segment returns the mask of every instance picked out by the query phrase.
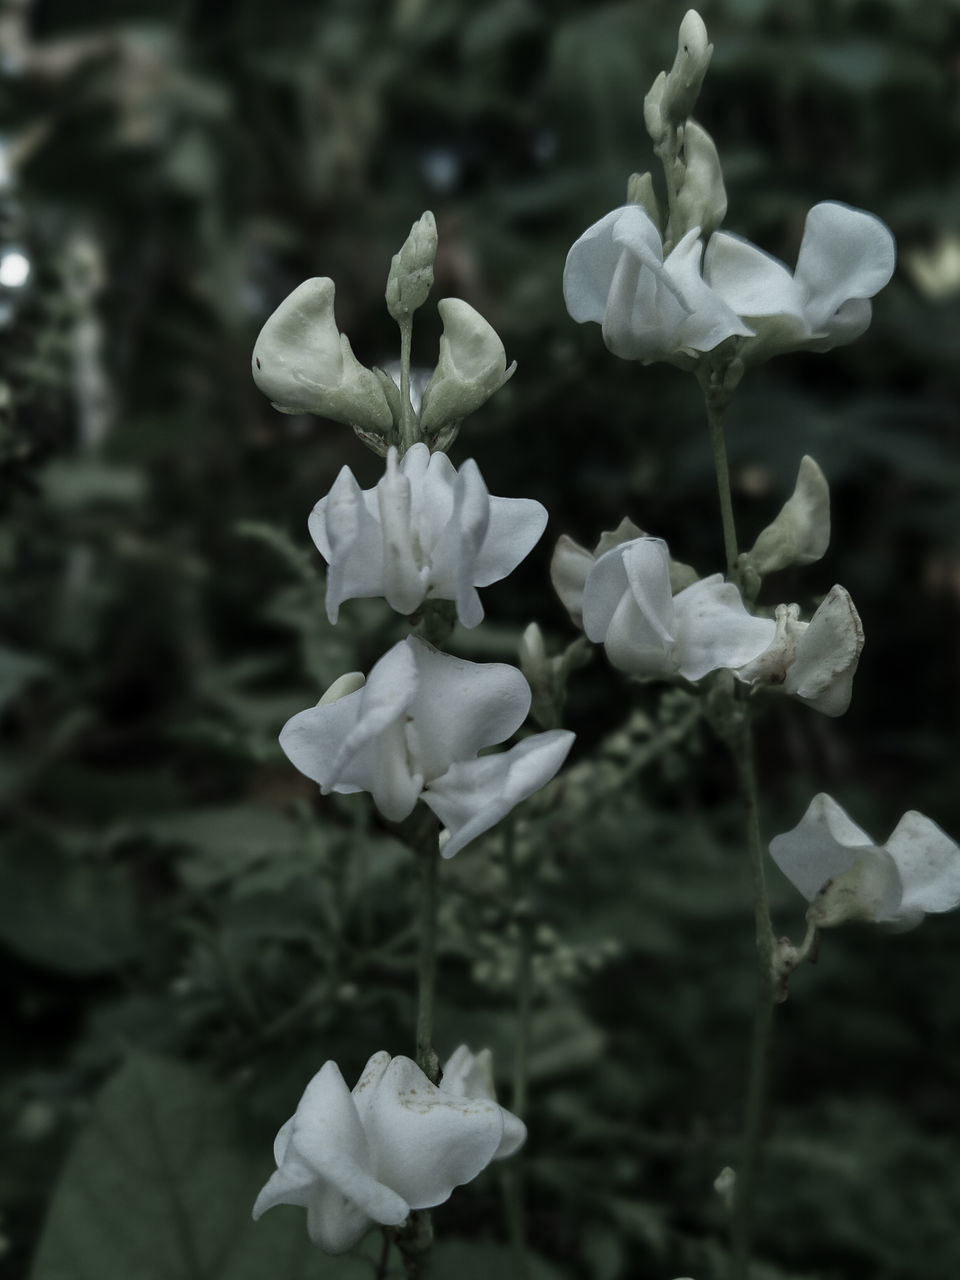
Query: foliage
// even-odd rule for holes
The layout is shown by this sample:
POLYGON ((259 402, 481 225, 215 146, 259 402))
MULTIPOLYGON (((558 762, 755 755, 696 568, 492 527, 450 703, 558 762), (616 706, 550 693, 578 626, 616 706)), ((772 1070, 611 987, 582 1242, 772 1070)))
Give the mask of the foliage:
MULTIPOLYGON (((404 631, 375 601, 349 601, 332 630, 305 517, 345 462, 369 488, 378 467, 343 427, 271 411, 248 378, 251 345, 265 316, 303 277, 335 276, 338 320, 366 364, 395 358, 381 297, 390 259, 412 219, 431 206, 441 232, 436 293, 464 296, 496 327, 519 371, 464 430, 453 460, 476 455, 495 492, 536 497, 551 511, 547 537, 513 582, 484 593, 490 628, 453 635, 455 653, 513 662, 522 626, 537 617, 554 652, 572 636, 545 574, 550 546, 561 531, 591 545, 627 513, 704 572, 720 565, 709 452, 696 399, 672 371, 617 363, 563 312, 559 279, 566 250, 583 228, 622 200, 626 174, 652 165, 642 119, 643 89, 670 59, 681 5, 441 0, 247 0, 230 8, 51 1, 36 7, 23 57, 0 85, 10 136, 23 145, 13 190, 0 192, 0 235, 26 243, 35 269, 0 353, 1 717, 0 934, 8 1008, 0 1112, 9 1151, 0 1175, 5 1245, 12 1274, 193 1277, 372 1275, 372 1260, 329 1263, 308 1247, 293 1209, 247 1224, 277 1124, 327 1057, 354 1078, 372 1049, 410 1050, 415 896, 405 849, 350 796, 323 803, 278 752, 277 730, 344 670, 366 670, 404 631), (197 1263, 184 1262, 184 1223, 199 1232, 197 1263)), ((763 0, 717 0, 702 7, 717 51, 699 111, 721 149, 731 206, 725 224, 793 260, 804 210, 824 197, 875 209, 897 232, 903 265, 863 342, 829 357, 790 356, 745 380, 731 415, 729 445, 746 546, 781 505, 803 452, 820 461, 834 493, 833 546, 813 578, 822 594, 839 579, 857 600, 868 638, 851 712, 836 724, 778 704, 760 732, 766 831, 784 830, 825 783, 868 831, 889 831, 908 802, 959 832, 957 676, 960 283, 948 268, 960 226, 954 0, 853 0, 788 7, 763 0), (935 289, 916 264, 933 254, 935 289)), ((571 680, 567 722, 580 734, 579 763, 501 828, 442 868, 440 1050, 490 1043, 506 1081, 513 1050, 513 965, 532 938, 534 1004, 527 1182, 533 1277, 720 1276, 727 1226, 712 1180, 736 1152, 752 938, 732 774, 694 739, 646 750, 690 710, 680 698, 639 687, 631 703, 598 657, 571 680)), ((778 1028, 776 1118, 764 1167, 760 1274, 781 1280, 907 1280, 952 1280, 960 1267, 956 922, 945 918, 904 937, 836 936, 797 978, 778 1028)), ((438 1212, 437 1277, 507 1270, 497 1174, 493 1170, 438 1212)), ((797 899, 776 879, 777 928, 802 930, 797 899)), ((433 364, 440 327, 420 324, 414 361, 433 364)))

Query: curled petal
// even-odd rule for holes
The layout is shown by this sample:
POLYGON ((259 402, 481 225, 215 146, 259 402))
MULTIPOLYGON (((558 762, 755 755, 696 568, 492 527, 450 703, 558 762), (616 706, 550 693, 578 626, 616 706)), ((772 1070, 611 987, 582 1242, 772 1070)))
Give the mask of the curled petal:
POLYGON ((847 300, 871 298, 890 281, 895 265, 896 255, 894 238, 884 223, 873 215, 838 202, 824 202, 810 208, 798 256, 795 279, 803 293, 805 314, 814 332, 823 330, 847 300))
POLYGON ((430 783, 423 793, 423 800, 435 813, 450 834, 442 850, 444 858, 451 858, 476 837, 492 827, 516 805, 546 784, 559 770, 574 740, 574 734, 563 730, 550 730, 526 739, 507 751, 452 765, 444 774, 430 783))
POLYGON ((852 684, 864 643, 862 624, 848 591, 836 584, 824 599, 798 641, 795 660, 787 672, 783 690, 806 701, 816 709, 829 716, 839 716, 847 710, 852 694, 852 684))

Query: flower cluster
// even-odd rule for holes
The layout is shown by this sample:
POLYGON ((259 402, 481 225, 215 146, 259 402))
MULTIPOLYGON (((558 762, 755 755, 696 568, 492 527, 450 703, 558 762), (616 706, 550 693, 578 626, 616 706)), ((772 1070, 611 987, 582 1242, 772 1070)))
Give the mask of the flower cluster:
POLYGON ((644 535, 626 521, 617 532, 606 534, 593 555, 564 535, 557 544, 551 568, 554 584, 564 604, 590 640, 602 644, 611 663, 624 673, 643 678, 681 678, 694 683, 716 670, 729 669, 744 683, 772 687, 797 697, 828 716, 842 715, 850 703, 853 678, 863 645, 862 625, 848 593, 840 585, 832 588, 809 622, 801 621, 797 605, 780 605, 774 619, 749 614, 737 587, 717 574, 699 580, 689 567, 672 562, 665 541, 644 535))
POLYGON ((277 1168, 259 1194, 252 1211, 255 1219, 279 1203, 306 1208, 309 1238, 328 1254, 341 1254, 353 1247, 373 1224, 400 1226, 413 1210, 429 1208, 447 1201, 454 1188, 475 1178, 492 1160, 515 1153, 527 1135, 520 1119, 496 1103, 489 1076, 489 1051, 475 1056, 463 1045, 450 1057, 440 1087, 434 1086, 412 1060, 382 1051, 372 1055, 352 1091, 348 1090, 336 1062, 328 1061, 308 1084, 293 1116, 279 1129, 273 1149, 277 1168))

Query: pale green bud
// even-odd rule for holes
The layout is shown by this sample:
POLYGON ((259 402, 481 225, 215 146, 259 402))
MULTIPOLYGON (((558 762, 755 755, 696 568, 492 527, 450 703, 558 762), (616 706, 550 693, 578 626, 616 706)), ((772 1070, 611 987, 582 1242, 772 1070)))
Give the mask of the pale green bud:
POLYGON ((720 162, 716 147, 710 135, 692 119, 688 119, 683 128, 684 178, 676 199, 681 227, 677 227, 677 234, 699 225, 704 240, 708 239, 722 222, 727 210, 727 199, 720 162))
POLYGON ((412 226, 406 241, 398 253, 393 256, 385 292, 385 297, 389 314, 399 322, 404 321, 425 302, 433 283, 438 239, 435 219, 432 212, 427 211, 412 226))
POLYGON ((741 560, 761 576, 792 565, 806 565, 819 560, 826 553, 830 537, 830 499, 828 482, 818 464, 806 454, 801 461, 794 491, 773 522, 760 533, 753 547, 741 560))
POLYGON ((647 130, 654 144, 660 144, 666 135, 667 129, 664 119, 663 101, 667 83, 667 73, 661 70, 644 99, 644 119, 647 130))
POLYGON ((365 684, 365 677, 363 673, 357 672, 350 672, 338 677, 323 694, 317 705, 322 706, 328 705, 361 689, 365 684))
POLYGON ((443 324, 437 367, 423 393, 421 409, 421 428, 424 436, 432 436, 460 421, 483 404, 514 372, 516 363, 507 368, 503 344, 491 325, 468 303, 456 298, 440 300, 438 308, 443 324))
POLYGON ((628 180, 627 193, 627 203, 640 205, 652 220, 658 231, 662 231, 663 227, 661 211, 650 172, 646 172, 642 174, 632 174, 628 180))
POLYGON ((687 11, 679 28, 677 53, 672 67, 666 78, 659 105, 664 120, 674 126, 682 124, 691 114, 701 88, 713 51, 713 46, 708 41, 706 27, 701 17, 694 9, 687 11))
POLYGON ((334 315, 335 286, 331 279, 322 277, 306 280, 285 299, 265 323, 254 346, 252 368, 255 383, 279 411, 292 414, 312 413, 380 434, 390 431, 394 418, 377 376, 355 359, 348 338, 338 332, 334 315))

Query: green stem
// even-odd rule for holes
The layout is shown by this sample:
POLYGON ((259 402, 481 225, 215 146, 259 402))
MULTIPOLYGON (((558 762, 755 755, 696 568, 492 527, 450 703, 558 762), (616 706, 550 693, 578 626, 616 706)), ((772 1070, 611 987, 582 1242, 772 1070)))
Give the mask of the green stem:
POLYGON ((410 391, 412 337, 413 318, 411 314, 399 323, 401 337, 400 378, 401 421, 400 426, 400 453, 401 457, 419 438, 419 424, 411 402, 410 391))
POLYGON ((439 1060, 433 1047, 434 996, 436 975, 436 938, 438 895, 439 849, 436 824, 431 822, 429 832, 418 846, 417 853, 420 876, 420 918, 418 968, 418 1004, 416 1030, 416 1061, 432 1083, 436 1084, 440 1076, 439 1060))
POLYGON ((753 747, 748 708, 744 705, 741 728, 730 742, 746 812, 748 841, 754 904, 757 962, 756 985, 756 1007, 750 1053, 740 1158, 736 1174, 731 1232, 732 1238, 731 1280, 748 1280, 750 1263, 753 1223, 753 1195, 760 1146, 766 1085, 766 1074, 774 1004, 778 998, 774 969, 775 943, 765 879, 764 852, 760 829, 753 747))
POLYGON ((728 461, 725 440, 723 410, 716 402, 709 389, 705 389, 706 407, 718 489, 728 579, 735 580, 737 576, 738 546, 731 491, 728 461))

